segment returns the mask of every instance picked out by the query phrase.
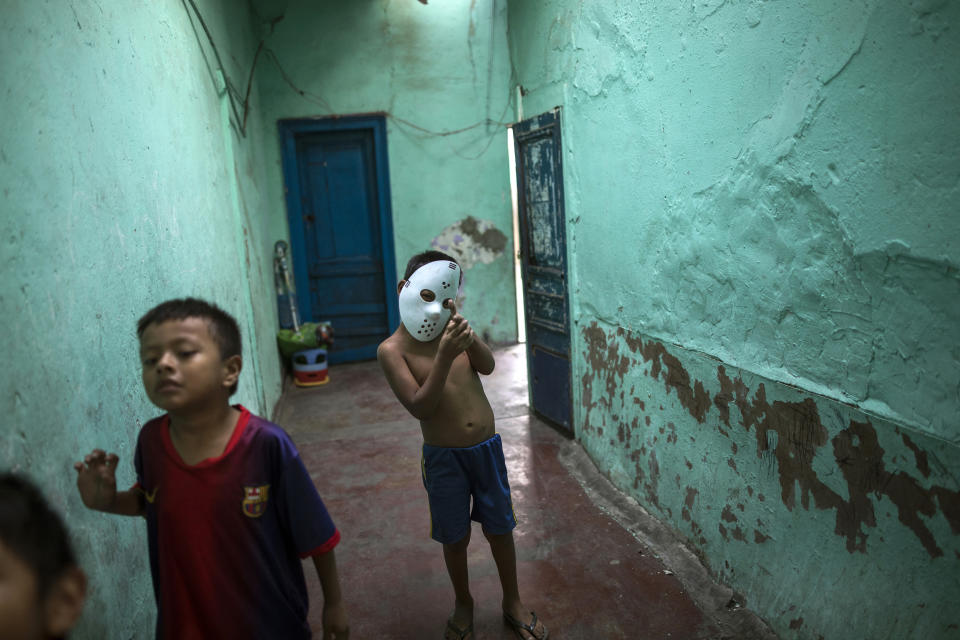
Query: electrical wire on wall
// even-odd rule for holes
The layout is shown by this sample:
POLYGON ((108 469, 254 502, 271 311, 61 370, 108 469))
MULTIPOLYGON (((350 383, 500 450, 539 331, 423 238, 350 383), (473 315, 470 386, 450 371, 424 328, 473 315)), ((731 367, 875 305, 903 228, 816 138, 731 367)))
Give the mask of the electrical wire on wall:
MULTIPOLYGON (((226 92, 230 105, 234 120, 234 126, 243 137, 245 137, 245 115, 242 121, 234 101, 238 93, 227 72, 206 22, 193 0, 182 0, 189 17, 190 11, 187 7, 187 2, 190 5, 206 36, 211 48, 218 67, 223 76, 224 82, 226 86, 226 92)), ((251 71, 251 81, 252 79, 252 69, 251 71)), ((249 96, 249 88, 247 93, 249 96)))
MULTIPOLYGON (((515 123, 503 121, 506 114, 512 103, 509 97, 498 119, 487 118, 481 121, 456 130, 441 132, 432 131, 388 112, 384 115, 397 123, 404 125, 421 132, 430 137, 440 137, 454 135, 474 129, 481 126, 497 126, 505 129, 515 123)), ((489 134, 486 143, 478 154, 471 156, 461 154, 457 149, 452 149, 454 154, 464 159, 475 160, 483 156, 487 151, 495 139, 504 133, 501 129, 489 134)), ((507 86, 513 86, 514 78, 512 70, 511 75, 507 86)))
MULTIPOLYGON (((401 125, 408 127, 422 134, 426 137, 445 137, 464 133, 482 126, 491 126, 508 127, 514 123, 502 121, 513 102, 509 98, 498 120, 497 119, 488 118, 457 129, 445 131, 437 131, 426 128, 411 121, 396 115, 389 111, 383 112, 384 116, 401 125)), ((285 83, 296 93, 305 99, 314 103, 323 108, 332 115, 334 110, 328 101, 321 96, 302 89, 298 86, 284 69, 277 55, 273 50, 268 48, 263 50, 276 66, 285 83)), ((466 159, 478 159, 487 151, 495 138, 503 132, 498 130, 490 135, 483 149, 475 156, 465 156, 454 150, 455 154, 466 159)), ((512 72, 508 86, 513 86, 514 76, 512 72)))
MULTIPOLYGON (((299 87, 284 69, 277 55, 272 49, 265 47, 266 41, 273 33, 275 25, 283 19, 282 15, 269 21, 270 32, 260 40, 252 61, 245 90, 241 95, 227 73, 211 33, 194 0, 183 0, 185 8, 189 4, 207 38, 227 88, 226 90, 234 120, 234 125, 241 136, 246 137, 246 128, 250 107, 250 95, 256 68, 262 53, 271 59, 286 84, 299 96, 322 107, 328 113, 335 116, 331 104, 321 96, 299 87), (235 102, 241 102, 242 110, 241 114, 235 102)), ((414 130, 428 137, 447 137, 467 132, 482 126, 508 127, 514 123, 503 121, 513 99, 511 95, 498 119, 488 118, 461 128, 445 131, 432 130, 389 112, 383 112, 384 116, 398 124, 414 130)), ((488 136, 488 140, 477 156, 465 156, 453 149, 455 154, 462 158, 474 160, 484 155, 496 137, 503 132, 497 131, 488 136)), ((511 62, 511 76, 506 86, 512 87, 516 76, 515 71, 511 62)))

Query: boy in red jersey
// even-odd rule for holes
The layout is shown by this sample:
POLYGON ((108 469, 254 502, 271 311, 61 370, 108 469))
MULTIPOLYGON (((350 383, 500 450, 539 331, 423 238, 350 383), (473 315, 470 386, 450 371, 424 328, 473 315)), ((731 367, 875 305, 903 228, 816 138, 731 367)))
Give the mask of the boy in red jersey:
POLYGON ((116 491, 115 469, 119 457, 97 449, 76 464, 78 489, 86 507, 115 514, 146 517, 151 568, 158 613, 156 637, 166 639, 311 638, 307 620, 308 600, 301 559, 312 557, 324 594, 323 622, 324 640, 349 637, 333 549, 340 537, 290 438, 281 428, 229 402, 242 368, 240 334, 235 319, 214 305, 192 298, 166 301, 145 314, 138 323, 143 384, 150 401, 167 414, 148 422, 140 431, 134 461, 138 482, 128 491, 116 491))

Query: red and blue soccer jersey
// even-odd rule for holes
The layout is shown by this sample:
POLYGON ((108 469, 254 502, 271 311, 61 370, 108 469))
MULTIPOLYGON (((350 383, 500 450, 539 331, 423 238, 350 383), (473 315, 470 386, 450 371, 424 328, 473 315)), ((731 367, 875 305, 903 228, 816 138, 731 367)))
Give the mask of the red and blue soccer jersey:
POLYGON ((311 638, 307 622, 308 598, 300 559, 331 551, 341 538, 311 480, 291 439, 281 428, 238 407, 242 413, 223 455, 189 466, 184 463, 171 442, 168 415, 148 422, 140 432, 135 459, 138 484, 146 499, 146 515, 151 568, 158 609, 157 638, 182 640, 222 638, 311 638))

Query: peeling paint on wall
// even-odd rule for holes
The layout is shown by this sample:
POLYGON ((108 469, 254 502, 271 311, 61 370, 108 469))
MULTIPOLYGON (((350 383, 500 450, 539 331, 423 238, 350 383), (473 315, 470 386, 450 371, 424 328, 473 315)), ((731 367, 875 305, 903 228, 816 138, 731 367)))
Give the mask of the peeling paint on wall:
POLYGON ((469 216, 443 229, 431 242, 431 248, 447 253, 457 259, 463 270, 468 270, 476 264, 490 264, 502 255, 507 244, 507 236, 495 226, 493 222, 486 220, 481 220, 469 216))
MULTIPOLYGON (((755 434, 757 459, 770 452, 776 460, 782 502, 790 511, 797 507, 798 492, 801 507, 836 510, 836 533, 845 539, 847 551, 865 552, 867 535, 864 526, 875 527, 874 502, 885 496, 896 506, 899 520, 915 534, 932 557, 942 556, 943 552, 920 516, 931 517, 939 509, 955 533, 960 531, 960 520, 956 517, 960 502, 960 492, 942 486, 922 487, 917 479, 901 471, 894 473, 886 469, 884 449, 878 444, 876 430, 868 418, 862 422, 854 420, 831 439, 820 418, 817 405, 810 396, 798 402, 767 401, 764 383, 758 386, 752 398, 741 377, 730 379, 723 364, 717 367, 718 393, 711 399, 701 380, 692 380, 680 361, 659 341, 630 336, 620 327, 615 333, 632 355, 619 354, 621 341, 611 339, 595 322, 582 331, 588 350, 584 355, 591 368, 583 378, 584 387, 585 429, 591 428, 590 413, 596 406, 590 394, 592 377, 602 376, 608 393, 621 391, 626 371, 642 363, 651 365, 645 374, 662 381, 666 393, 674 393, 679 403, 697 423, 704 423, 708 409, 713 405, 723 425, 730 426, 730 402, 736 406, 741 416, 739 426, 755 434), (847 499, 822 481, 813 466, 814 457, 828 442, 831 446, 836 468, 845 478, 847 499)), ((921 475, 929 476, 927 457, 907 435, 900 433, 904 443, 913 454, 921 475)), ((657 472, 656 457, 651 450, 649 472, 654 505, 657 472)), ((728 505, 723 509, 722 518, 729 522, 735 521, 728 505)), ((677 443, 676 436, 660 440, 665 444, 677 443)), ((624 428, 621 423, 618 440, 625 442, 624 428)), ((728 465, 737 472, 737 465, 732 457, 728 465)), ((721 426, 717 425, 719 433, 730 436, 721 426)), ((670 421, 666 426, 674 431, 675 427, 670 421)))

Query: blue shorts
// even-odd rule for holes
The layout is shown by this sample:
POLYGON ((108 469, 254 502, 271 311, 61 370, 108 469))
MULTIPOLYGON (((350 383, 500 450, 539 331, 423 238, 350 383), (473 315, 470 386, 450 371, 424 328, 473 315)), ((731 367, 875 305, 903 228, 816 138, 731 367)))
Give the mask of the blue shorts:
POLYGON ((446 448, 424 444, 421 466, 424 485, 427 491, 431 518, 431 538, 445 544, 451 544, 463 539, 470 531, 470 519, 481 523, 485 532, 496 535, 508 533, 518 524, 513 509, 500 436, 497 434, 484 442, 466 448, 446 448), (474 503, 471 512, 471 495, 474 503))

